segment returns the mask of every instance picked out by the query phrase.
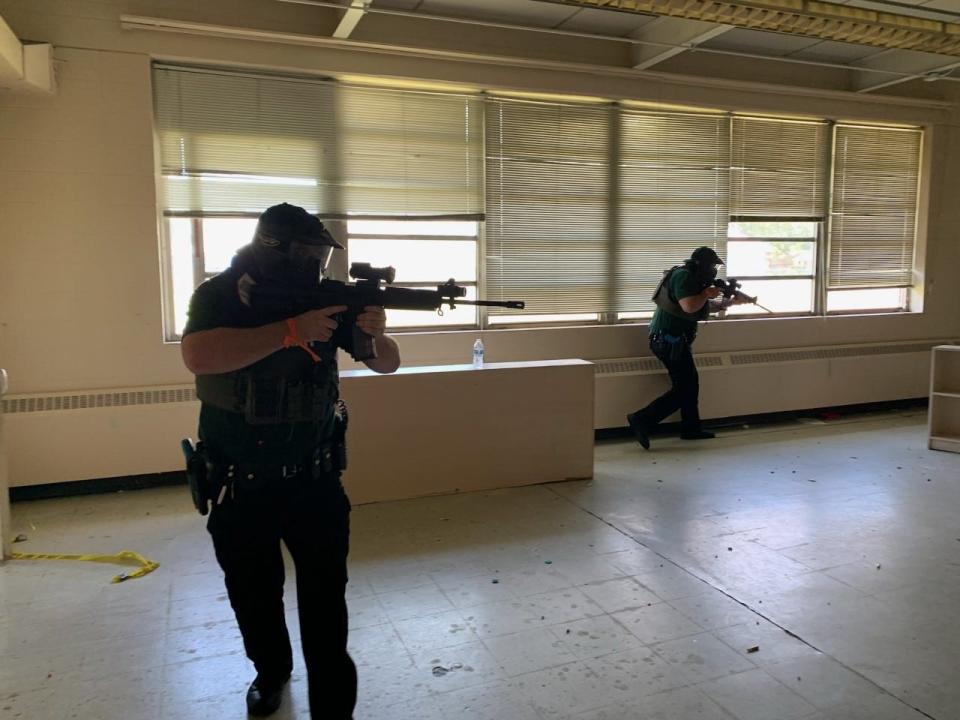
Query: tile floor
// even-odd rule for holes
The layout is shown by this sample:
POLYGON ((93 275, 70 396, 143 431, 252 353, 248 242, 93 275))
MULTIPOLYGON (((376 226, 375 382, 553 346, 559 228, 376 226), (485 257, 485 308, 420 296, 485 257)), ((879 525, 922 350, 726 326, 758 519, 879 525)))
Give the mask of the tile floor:
MULTIPOLYGON (((960 455, 926 451, 924 414, 898 411, 825 424, 785 424, 724 432, 715 442, 695 444, 657 437, 649 454, 626 440, 598 444, 595 480, 358 507, 355 511, 350 590, 353 650, 362 678, 357 720, 907 720, 960 718, 960 455)), ((0 568, 0 717, 31 719, 241 718, 250 674, 202 520, 191 509, 184 487, 15 504, 15 529, 30 538, 15 547, 25 551, 106 552, 130 548, 162 563, 160 569, 146 578, 110 586, 114 567, 83 563, 13 561, 0 568)), ((279 719, 308 717, 302 668, 297 669, 279 719)), ((298 637, 294 594, 287 593, 291 633, 298 637)))

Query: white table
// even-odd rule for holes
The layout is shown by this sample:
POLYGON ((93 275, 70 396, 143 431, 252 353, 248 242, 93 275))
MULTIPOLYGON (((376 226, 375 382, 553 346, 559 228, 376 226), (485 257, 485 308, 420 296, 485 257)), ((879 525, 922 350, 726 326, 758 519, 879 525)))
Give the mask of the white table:
POLYGON ((591 477, 593 472, 594 418, 594 364, 577 358, 551 361, 490 363, 477 370, 468 364, 403 368, 393 375, 380 375, 368 370, 350 370, 341 372, 341 391, 350 411, 348 438, 349 466, 343 480, 354 504, 456 492, 465 492, 591 477))

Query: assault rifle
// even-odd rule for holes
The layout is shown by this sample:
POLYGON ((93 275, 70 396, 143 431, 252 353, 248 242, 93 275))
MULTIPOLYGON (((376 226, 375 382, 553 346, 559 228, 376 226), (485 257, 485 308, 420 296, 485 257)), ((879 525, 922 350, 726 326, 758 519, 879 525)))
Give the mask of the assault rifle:
POLYGON ((752 297, 741 291, 741 284, 736 278, 730 278, 726 280, 718 278, 713 281, 712 285, 720 289, 722 297, 726 300, 738 300, 745 303, 753 304, 765 311, 772 313, 770 309, 765 307, 757 302, 757 296, 752 297))
POLYGON ((395 279, 395 269, 391 267, 374 268, 368 263, 352 263, 349 273, 356 283, 324 279, 314 287, 303 289, 277 284, 256 283, 249 288, 251 307, 290 317, 315 309, 345 304, 348 309, 340 316, 339 323, 351 326, 353 335, 353 358, 358 361, 376 358, 376 353, 373 338, 356 326, 356 318, 368 306, 377 306, 389 309, 439 311, 446 305, 453 310, 458 304, 516 309, 524 309, 526 303, 519 301, 465 300, 466 288, 458 285, 451 279, 432 290, 390 287, 382 287, 381 282, 389 285, 395 279))

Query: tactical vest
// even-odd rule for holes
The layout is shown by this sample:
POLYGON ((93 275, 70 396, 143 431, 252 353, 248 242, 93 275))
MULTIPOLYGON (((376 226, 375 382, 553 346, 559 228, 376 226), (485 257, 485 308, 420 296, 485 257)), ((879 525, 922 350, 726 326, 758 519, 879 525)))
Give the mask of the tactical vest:
POLYGON ((653 302, 662 310, 670 315, 694 322, 698 322, 708 316, 709 311, 708 304, 704 304, 703 308, 694 313, 689 313, 683 310, 678 301, 671 296, 669 289, 669 282, 674 272, 680 269, 684 269, 684 266, 675 266, 666 271, 652 298, 653 302))
POLYGON ((246 422, 253 425, 322 421, 328 417, 339 397, 338 375, 335 349, 325 344, 312 347, 321 358, 321 362, 314 362, 302 348, 296 347, 277 351, 248 367, 227 373, 196 376, 197 397, 203 402, 227 411, 242 414, 246 422))

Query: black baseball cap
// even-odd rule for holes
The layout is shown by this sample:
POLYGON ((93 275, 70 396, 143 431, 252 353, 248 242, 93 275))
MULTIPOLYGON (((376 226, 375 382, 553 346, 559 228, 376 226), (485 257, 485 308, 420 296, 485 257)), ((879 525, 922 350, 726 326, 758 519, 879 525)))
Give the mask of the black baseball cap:
POLYGON ((282 243, 287 244, 293 242, 312 245, 324 245, 342 249, 344 248, 330 233, 316 216, 310 214, 304 208, 286 203, 282 203, 270 207, 259 216, 257 229, 259 233, 282 243))
POLYGON ((714 249, 707 246, 702 246, 693 251, 690 259, 694 262, 701 265, 724 265, 723 261, 715 251, 714 249))

